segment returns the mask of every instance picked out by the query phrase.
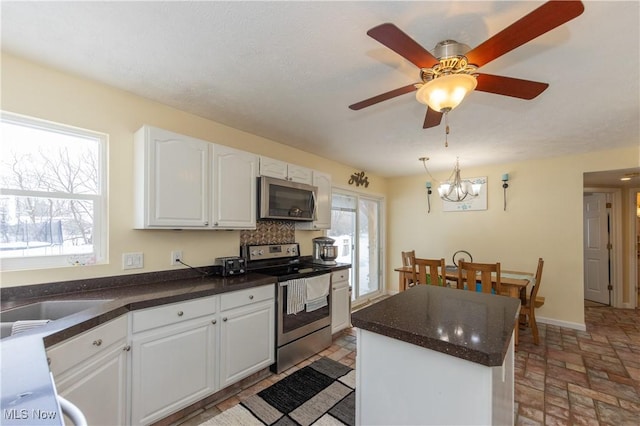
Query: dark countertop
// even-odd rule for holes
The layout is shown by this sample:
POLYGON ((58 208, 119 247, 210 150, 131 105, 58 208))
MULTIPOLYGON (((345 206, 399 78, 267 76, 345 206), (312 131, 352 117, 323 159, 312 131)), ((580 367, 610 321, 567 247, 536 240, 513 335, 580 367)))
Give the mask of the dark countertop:
POLYGON ((418 285, 352 314, 352 324, 356 327, 426 348, 487 366, 501 366, 507 353, 517 319, 520 303, 519 299, 509 297, 473 292, 430 285, 418 285))
MULTIPOLYGON (((46 348, 134 310, 271 284, 276 282, 276 277, 255 273, 226 277, 211 275, 203 276, 202 272, 212 273, 216 267, 208 267, 195 270, 186 269, 88 279, 55 283, 0 288, 0 311, 42 301, 59 300, 109 300, 100 305, 51 322, 43 326, 0 340, 0 355, 2 362, 0 378, 2 418, 2 425, 63 425, 55 396, 55 390, 47 364, 46 348)), ((351 268, 350 264, 339 264, 334 266, 321 266, 328 272, 351 268)))

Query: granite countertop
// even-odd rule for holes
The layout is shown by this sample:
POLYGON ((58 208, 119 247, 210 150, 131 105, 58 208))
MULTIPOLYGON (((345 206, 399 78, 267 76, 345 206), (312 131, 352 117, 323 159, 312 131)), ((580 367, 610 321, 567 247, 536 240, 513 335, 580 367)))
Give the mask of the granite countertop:
POLYGON ((487 366, 501 366, 506 355, 518 316, 520 301, 516 298, 473 292, 430 285, 418 285, 352 314, 352 324, 356 327, 426 348, 487 366))

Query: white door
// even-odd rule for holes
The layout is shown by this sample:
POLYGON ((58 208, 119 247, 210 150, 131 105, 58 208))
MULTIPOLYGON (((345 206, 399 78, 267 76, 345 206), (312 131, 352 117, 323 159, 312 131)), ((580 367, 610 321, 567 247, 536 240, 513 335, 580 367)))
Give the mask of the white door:
POLYGON ((607 200, 606 194, 602 193, 585 194, 583 202, 584 243, 584 299, 605 304, 610 304, 609 279, 609 252, 608 248, 609 242, 607 200))
POLYGON ((215 145, 214 150, 212 181, 213 192, 212 225, 216 228, 249 229, 256 229, 257 180, 258 157, 253 154, 220 145, 215 145))

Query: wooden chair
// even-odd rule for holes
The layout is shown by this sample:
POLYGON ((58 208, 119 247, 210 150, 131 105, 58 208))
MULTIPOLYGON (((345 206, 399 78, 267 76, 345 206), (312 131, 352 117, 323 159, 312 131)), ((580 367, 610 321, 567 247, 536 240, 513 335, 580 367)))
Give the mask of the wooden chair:
POLYGON ((545 299, 542 297, 537 296, 540 286, 542 273, 544 262, 542 258, 539 258, 535 278, 530 294, 520 307, 520 322, 531 328, 535 345, 539 345, 539 338, 537 325, 535 317, 535 309, 543 306, 545 299))
POLYGON ((413 267, 414 273, 417 277, 417 284, 428 284, 441 286, 446 285, 445 266, 445 262, 444 258, 438 259, 431 259, 415 258, 413 267))
POLYGON ((464 288, 465 281, 467 285, 467 290, 476 291, 476 283, 480 283, 482 288, 482 293, 492 293, 492 288, 496 294, 500 294, 501 290, 500 269, 500 263, 491 264, 466 262, 461 260, 458 265, 458 288, 464 288), (492 273, 496 276, 495 281, 495 285, 493 284, 492 273))
POLYGON ((415 250, 405 251, 401 252, 402 258, 402 267, 411 267, 412 271, 411 278, 407 278, 405 274, 405 279, 404 288, 409 288, 417 283, 417 278, 416 271, 414 266, 415 260, 415 250))

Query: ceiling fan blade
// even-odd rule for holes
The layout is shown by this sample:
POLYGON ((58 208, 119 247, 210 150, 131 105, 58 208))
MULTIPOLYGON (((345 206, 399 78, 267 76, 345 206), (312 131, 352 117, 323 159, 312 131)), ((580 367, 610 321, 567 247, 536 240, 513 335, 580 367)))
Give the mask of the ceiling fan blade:
POLYGON ((416 90, 415 84, 411 84, 370 98, 351 105, 349 107, 350 109, 355 110, 359 110, 364 108, 375 104, 416 90))
POLYGON ((516 48, 580 15, 584 10, 584 6, 581 1, 549 1, 476 47, 466 54, 469 63, 480 67, 516 48))
POLYGON ((414 40, 393 24, 389 23, 385 23, 370 29, 367 33, 368 35, 402 56, 420 68, 430 67, 439 62, 435 57, 414 40))
POLYGON ((423 129, 429 128, 438 126, 441 122, 443 114, 442 112, 438 112, 428 107, 427 110, 423 126, 423 129))
POLYGON ((546 89, 550 84, 508 77, 486 74, 479 74, 477 77, 477 83, 476 90, 480 91, 529 100, 535 98, 546 89))

